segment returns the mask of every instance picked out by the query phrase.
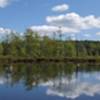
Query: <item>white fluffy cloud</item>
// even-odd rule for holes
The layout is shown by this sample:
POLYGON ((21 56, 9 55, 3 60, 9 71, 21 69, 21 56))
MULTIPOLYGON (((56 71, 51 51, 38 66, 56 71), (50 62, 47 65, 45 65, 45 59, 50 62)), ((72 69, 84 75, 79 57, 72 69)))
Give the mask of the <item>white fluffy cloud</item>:
POLYGON ((96 28, 100 28, 100 17, 97 18, 93 15, 91 15, 83 17, 76 13, 72 12, 72 13, 63 14, 58 16, 48 16, 46 19, 46 20, 48 23, 48 24, 57 26, 61 26, 64 27, 62 26, 69 28, 71 28, 75 30, 80 31, 86 29, 96 28))
POLYGON ((11 34, 12 33, 16 34, 17 32, 14 30, 8 28, 4 28, 0 27, 0 39, 5 39, 6 36, 11 34))
POLYGON ((7 6, 7 4, 8 6, 11 1, 12 0, 10 0, 0 0, 0 7, 3 8, 7 6))
POLYGON ((39 26, 32 26, 31 29, 37 32, 41 32, 42 33, 46 32, 49 33, 57 31, 59 28, 55 26, 43 25, 39 26))
POLYGON ((19 0, 0 0, 0 8, 4 8, 13 2, 17 1, 19 0))
POLYGON ((58 5, 52 8, 52 11, 57 12, 63 12, 69 9, 69 5, 65 4, 61 4, 63 5, 58 5))
POLYGON ((6 39, 6 37, 7 39, 9 35, 9 39, 10 37, 11 39, 10 34, 12 34, 12 33, 16 35, 20 35, 21 36, 20 32, 19 34, 14 30, 13 29, 0 27, 0 39, 1 41, 6 39))
POLYGON ((78 15, 80 14, 78 14, 74 12, 71 13, 63 14, 56 16, 49 16, 46 18, 47 24, 47 25, 36 26, 32 26, 31 29, 34 31, 36 31, 40 33, 44 33, 49 34, 54 32, 58 32, 59 31, 59 27, 61 27, 60 29, 61 33, 77 33, 83 30, 86 30, 96 28, 100 29, 100 17, 95 17, 94 15, 84 16, 85 17, 78 15))
POLYGON ((0 27, 0 34, 8 34, 12 32, 12 30, 10 29, 0 27))
POLYGON ((30 27, 30 29, 36 32, 41 33, 45 35, 46 33, 48 35, 55 32, 59 33, 59 31, 63 34, 67 32, 74 33, 72 32, 77 32, 77 30, 70 28, 64 27, 64 26, 60 28, 61 27, 50 25, 43 25, 39 26, 34 26, 30 27))

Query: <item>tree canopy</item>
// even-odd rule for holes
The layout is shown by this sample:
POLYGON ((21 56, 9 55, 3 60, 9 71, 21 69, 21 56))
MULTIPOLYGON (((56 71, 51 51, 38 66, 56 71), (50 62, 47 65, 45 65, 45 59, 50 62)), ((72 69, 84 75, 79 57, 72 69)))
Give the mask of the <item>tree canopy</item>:
POLYGON ((33 32, 33 31, 28 29, 24 34, 23 36, 17 35, 19 34, 12 33, 6 36, 6 38, 2 41, 0 43, 0 56, 5 56, 22 57, 35 57, 33 58, 42 57, 80 57, 84 56, 83 57, 87 56, 91 57, 89 56, 100 56, 100 42, 98 41, 79 41, 65 40, 57 39, 54 37, 52 38, 48 36, 40 36, 37 32, 33 32))

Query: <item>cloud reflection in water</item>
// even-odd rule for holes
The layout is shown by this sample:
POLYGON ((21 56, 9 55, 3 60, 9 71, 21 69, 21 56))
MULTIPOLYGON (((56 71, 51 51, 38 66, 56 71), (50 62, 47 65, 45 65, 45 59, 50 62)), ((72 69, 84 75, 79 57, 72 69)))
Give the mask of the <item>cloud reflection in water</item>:
POLYGON ((47 96, 48 95, 64 97, 72 99, 78 98, 79 96, 85 94, 83 95, 91 96, 95 96, 96 94, 100 94, 100 80, 99 75, 100 73, 82 73, 78 74, 78 78, 77 76, 76 78, 74 74, 71 79, 67 78, 68 77, 63 77, 59 78, 59 77, 53 80, 51 80, 45 83, 41 83, 40 85, 45 86, 49 87, 48 88, 46 92, 47 96), (92 75, 92 80, 91 78, 92 75))

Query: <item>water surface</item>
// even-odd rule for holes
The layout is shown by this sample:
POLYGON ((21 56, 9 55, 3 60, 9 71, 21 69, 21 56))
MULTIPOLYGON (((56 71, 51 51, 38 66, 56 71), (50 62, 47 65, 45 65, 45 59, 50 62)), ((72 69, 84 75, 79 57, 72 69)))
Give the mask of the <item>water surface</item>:
POLYGON ((61 63, 57 64, 51 63, 53 64, 40 63, 42 64, 1 64, 0 69, 0 100, 85 100, 100 100, 100 66, 94 65, 79 65, 81 66, 74 64, 65 64, 61 63))

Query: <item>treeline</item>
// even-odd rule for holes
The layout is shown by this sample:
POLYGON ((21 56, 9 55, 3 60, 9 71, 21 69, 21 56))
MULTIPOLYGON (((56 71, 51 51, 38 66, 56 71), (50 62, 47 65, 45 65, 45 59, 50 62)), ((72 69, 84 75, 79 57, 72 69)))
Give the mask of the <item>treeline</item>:
POLYGON ((58 34, 59 35, 59 39, 56 39, 56 37, 43 36, 43 37, 41 36, 37 33, 30 30, 28 30, 24 33, 25 34, 21 36, 12 32, 11 34, 5 36, 5 37, 0 43, 0 54, 1 58, 3 56, 20 57, 31 57, 35 58, 44 57, 57 57, 55 58, 61 57, 59 58, 64 57, 90 57, 94 56, 99 57, 100 55, 100 42, 98 41, 79 41, 65 40, 61 40, 62 36, 58 34))

